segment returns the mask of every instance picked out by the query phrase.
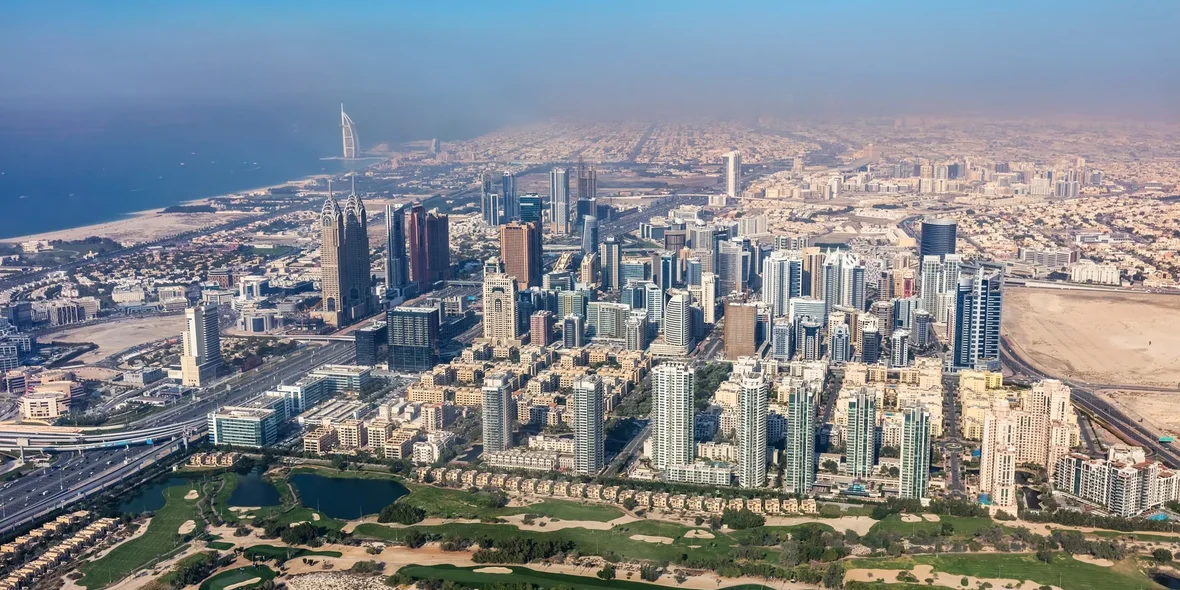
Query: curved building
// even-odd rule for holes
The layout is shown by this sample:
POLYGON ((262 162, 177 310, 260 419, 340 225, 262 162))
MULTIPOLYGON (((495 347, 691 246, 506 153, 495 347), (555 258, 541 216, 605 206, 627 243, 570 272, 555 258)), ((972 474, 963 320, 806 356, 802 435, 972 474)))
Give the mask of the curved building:
POLYGON ((928 256, 940 256, 956 253, 957 224, 954 220, 944 219, 928 219, 922 221, 919 253, 921 257, 928 256))
POLYGON ((343 159, 356 159, 356 154, 357 138, 354 124, 350 117, 346 114, 343 108, 343 103, 340 110, 341 120, 343 155, 343 159))

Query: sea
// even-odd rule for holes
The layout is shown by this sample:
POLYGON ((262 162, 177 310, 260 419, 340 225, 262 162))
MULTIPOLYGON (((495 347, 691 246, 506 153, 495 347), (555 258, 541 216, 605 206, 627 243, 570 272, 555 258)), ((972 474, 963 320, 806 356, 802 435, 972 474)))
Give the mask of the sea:
MULTIPOLYGON (((124 218, 130 213, 327 173, 340 173, 372 162, 329 159, 340 155, 341 145, 338 110, 329 105, 325 108, 269 108, 261 106, 168 106, 124 108, 116 105, 83 109, 0 109, 0 239, 89 225, 124 218)), ((380 142, 395 144, 413 139, 385 131, 382 138, 368 137, 358 120, 358 133, 362 147, 380 142)))

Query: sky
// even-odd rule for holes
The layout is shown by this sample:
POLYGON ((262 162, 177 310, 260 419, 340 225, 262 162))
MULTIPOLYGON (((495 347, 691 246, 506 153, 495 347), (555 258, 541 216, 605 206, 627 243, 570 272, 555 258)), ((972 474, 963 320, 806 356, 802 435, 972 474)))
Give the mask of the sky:
POLYGON ((399 1, 197 0, 183 1, 129 0, 110 2, 52 0, 3 0, 0 7, 0 107, 16 112, 24 109, 70 111, 135 106, 168 109, 195 103, 302 109, 344 102, 370 122, 377 117, 388 123, 499 125, 554 118, 629 119, 681 117, 751 119, 761 116, 876 116, 962 114, 1014 117, 1072 114, 1109 118, 1178 118, 1180 103, 1180 3, 1174 0, 1110 1, 869 2, 639 1, 627 2, 399 1))

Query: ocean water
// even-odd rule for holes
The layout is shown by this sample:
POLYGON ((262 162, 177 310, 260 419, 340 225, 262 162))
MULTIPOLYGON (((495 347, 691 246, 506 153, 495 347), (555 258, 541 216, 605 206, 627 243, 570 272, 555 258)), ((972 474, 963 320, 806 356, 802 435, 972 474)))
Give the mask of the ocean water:
MULTIPOLYGON (((0 239, 117 220, 132 212, 173 205, 189 200, 274 184, 315 174, 344 172, 359 163, 322 158, 340 155, 339 115, 331 109, 280 109, 218 106, 205 108, 168 106, 152 108, 107 108, 83 110, 0 109, 0 239)), ((362 147, 376 143, 376 137, 368 141, 361 130, 362 147)), ((379 141, 401 142, 410 138, 386 137, 379 141)))

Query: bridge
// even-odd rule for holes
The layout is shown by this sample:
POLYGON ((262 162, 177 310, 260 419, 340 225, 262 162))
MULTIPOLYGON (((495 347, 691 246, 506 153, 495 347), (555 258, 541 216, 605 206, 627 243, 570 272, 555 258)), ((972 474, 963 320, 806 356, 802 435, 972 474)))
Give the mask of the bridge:
POLYGON ((79 451, 145 444, 151 445, 159 441, 170 440, 183 435, 189 435, 204 430, 207 426, 207 419, 203 416, 183 422, 134 430, 97 432, 30 431, 28 426, 14 425, 0 425, 0 450, 13 452, 26 451, 79 451))

